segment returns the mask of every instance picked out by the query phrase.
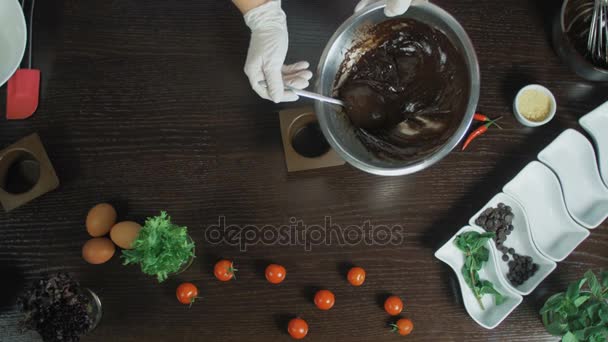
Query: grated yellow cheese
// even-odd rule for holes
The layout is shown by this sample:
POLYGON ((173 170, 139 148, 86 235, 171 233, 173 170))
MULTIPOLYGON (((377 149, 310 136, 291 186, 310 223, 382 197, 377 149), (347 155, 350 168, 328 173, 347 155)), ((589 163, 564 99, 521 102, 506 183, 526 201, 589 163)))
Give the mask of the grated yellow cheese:
POLYGON ((532 89, 528 89, 521 94, 518 100, 517 105, 519 111, 527 120, 539 122, 547 118, 551 111, 551 100, 548 95, 541 91, 532 89))

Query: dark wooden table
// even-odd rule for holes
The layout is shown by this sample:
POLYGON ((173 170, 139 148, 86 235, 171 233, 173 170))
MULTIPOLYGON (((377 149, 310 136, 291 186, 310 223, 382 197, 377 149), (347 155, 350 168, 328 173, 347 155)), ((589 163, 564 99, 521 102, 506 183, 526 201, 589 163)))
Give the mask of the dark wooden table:
MULTIPOLYGON (((62 183, 59 189, 9 214, 0 212, 0 341, 38 341, 36 333, 19 334, 16 326, 19 316, 13 302, 24 284, 49 272, 68 271, 102 297, 104 316, 100 326, 84 341, 203 341, 288 340, 286 320, 299 314, 311 324, 308 340, 335 341, 401 340, 386 328, 388 318, 379 304, 389 292, 405 299, 405 315, 415 321, 415 332, 407 340, 436 341, 555 341, 544 330, 537 313, 544 300, 590 269, 608 265, 608 225, 596 229, 497 329, 488 332, 467 316, 453 271, 433 257, 433 252, 548 143, 567 127, 579 128, 577 118, 608 99, 608 85, 583 82, 563 65, 550 46, 550 23, 559 4, 556 0, 485 0, 435 1, 461 21, 477 48, 483 78, 479 110, 491 116, 504 115, 504 130, 495 130, 478 140, 465 152, 455 151, 434 167, 412 176, 388 178, 369 175, 347 166, 287 175, 282 149, 277 110, 309 104, 305 101, 277 106, 254 96, 242 71, 250 33, 229 1, 39 1, 35 21, 34 63, 43 74, 40 108, 32 119, 20 122, 0 121, 0 146, 6 146, 31 133, 39 132, 62 183), (98 267, 84 263, 80 248, 88 237, 83 225, 88 208, 104 200, 116 205, 120 219, 140 220, 166 209, 176 222, 188 226, 197 243, 199 256, 188 271, 161 284, 132 267, 121 266, 119 256, 98 267), (403 225, 405 238, 399 246, 319 244, 307 252, 304 246, 256 245, 242 253, 237 246, 212 245, 204 240, 205 230, 221 216, 236 225, 285 225, 294 217, 309 225, 323 223, 325 215, 344 227, 370 220, 373 225, 403 225), (517 89, 534 81, 553 89, 559 103, 557 118, 544 128, 525 129, 511 116, 511 102, 517 89), (179 281, 198 283, 204 299, 190 309, 177 303, 174 293, 179 281), (213 278, 212 265, 220 257, 235 259, 240 270, 237 281, 222 284, 213 278), (311 292, 320 287, 333 290, 338 304, 329 312, 320 312, 311 303, 311 292), (287 280, 278 287, 264 281, 263 268, 269 260, 287 266, 287 280), (356 289, 345 283, 344 268, 351 263, 366 267, 369 276, 364 286, 356 289)), ((307 58, 315 66, 328 38, 353 9, 355 1, 284 0, 290 31, 289 62, 307 58)), ((5 86, 0 93, 0 115, 4 117, 5 86)))

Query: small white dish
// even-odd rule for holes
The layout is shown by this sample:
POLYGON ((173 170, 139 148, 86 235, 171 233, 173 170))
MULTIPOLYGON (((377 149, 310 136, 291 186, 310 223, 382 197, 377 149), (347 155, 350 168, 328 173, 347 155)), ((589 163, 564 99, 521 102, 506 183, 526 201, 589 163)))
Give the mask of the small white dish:
POLYGON ((543 255, 555 261, 562 261, 591 233, 574 221, 567 211, 559 181, 556 176, 548 167, 537 161, 533 161, 526 166, 514 179, 504 186, 503 191, 515 199, 525 209, 533 239, 534 244, 543 255))
POLYGON ((496 251, 492 243, 488 242, 486 246, 490 252, 490 257, 479 272, 480 279, 487 280, 493 283, 495 289, 505 297, 505 301, 500 305, 495 305, 492 295, 484 295, 481 300, 486 310, 482 310, 472 291, 466 283, 462 275, 461 270, 465 260, 464 254, 455 246, 454 241, 457 236, 465 232, 472 231, 483 233, 485 230, 475 227, 466 226, 461 229, 445 244, 440 249, 435 252, 435 257, 447 264, 453 269, 459 281, 461 291, 465 308, 474 321, 486 329, 493 329, 501 323, 522 301, 523 297, 512 290, 502 279, 498 274, 498 269, 496 263, 496 251))
POLYGON ((584 129, 590 134, 595 143, 599 167, 605 185, 608 186, 608 106, 608 102, 605 103, 588 114, 579 119, 579 122, 584 129))
POLYGON ((593 147, 589 140, 580 133, 572 129, 567 129, 550 144, 538 154, 538 159, 554 171, 557 175, 561 184, 567 209, 571 215, 579 224, 591 229, 596 228, 608 217, 608 190, 601 180, 593 147))
POLYGON ((490 207, 495 208, 501 203, 511 207, 513 215, 513 223, 514 229, 505 241, 504 246, 514 249, 517 254, 532 257, 534 263, 538 264, 539 268, 537 272, 530 278, 522 284, 518 286, 511 284, 506 277, 509 271, 508 262, 504 262, 501 257, 501 252, 497 250, 497 257, 496 261, 499 266, 501 276, 506 283, 519 294, 524 295, 530 294, 557 266, 555 262, 542 255, 534 245, 532 235, 524 208, 514 199, 510 196, 504 193, 500 193, 495 196, 478 212, 470 219, 469 223, 471 226, 478 227, 475 221, 483 211, 490 207))
POLYGON ((513 104, 513 108, 516 119, 523 125, 529 127, 536 127, 541 126, 547 123, 553 119, 556 113, 557 107, 557 103, 555 97, 551 91, 545 87, 537 84, 532 84, 524 87, 518 92, 516 96, 513 104), (545 94, 549 97, 551 104, 551 108, 549 113, 545 119, 541 121, 534 121, 530 120, 521 114, 519 107, 519 100, 524 92, 528 90, 536 90, 541 92, 545 94))

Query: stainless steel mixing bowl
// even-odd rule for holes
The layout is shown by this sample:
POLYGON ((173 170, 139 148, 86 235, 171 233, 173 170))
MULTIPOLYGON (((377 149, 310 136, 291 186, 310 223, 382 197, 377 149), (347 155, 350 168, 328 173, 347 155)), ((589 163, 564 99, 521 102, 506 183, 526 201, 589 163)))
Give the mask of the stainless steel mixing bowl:
MULTIPOLYGON (((330 144, 344 160, 360 170, 377 175, 390 176, 406 175, 425 169, 445 157, 461 141, 471 124, 479 100, 480 75, 477 57, 471 41, 461 25, 449 14, 438 6, 425 1, 421 1, 412 6, 402 17, 415 19, 443 32, 462 54, 467 65, 470 78, 470 88, 467 108, 459 125, 449 139, 431 153, 415 159, 397 159, 379 158, 364 146, 355 134, 355 129, 347 118, 341 114, 341 108, 331 104, 316 102, 315 109, 322 131, 330 144)), ((383 14, 384 2, 378 2, 355 14, 342 24, 329 41, 321 57, 317 72, 318 77, 316 87, 316 92, 329 96, 333 95, 336 76, 347 53, 359 40, 363 28, 389 19, 383 14)))
MULTIPOLYGON (((554 18, 552 35, 554 48, 559 56, 568 66, 572 70, 578 75, 583 78, 592 81, 604 82, 608 81, 608 70, 595 66, 590 62, 576 50, 566 30, 573 19, 580 14, 580 10, 577 10, 583 2, 593 3, 593 0, 565 0, 558 15, 554 18)), ((592 15, 589 11, 589 17, 592 15)))

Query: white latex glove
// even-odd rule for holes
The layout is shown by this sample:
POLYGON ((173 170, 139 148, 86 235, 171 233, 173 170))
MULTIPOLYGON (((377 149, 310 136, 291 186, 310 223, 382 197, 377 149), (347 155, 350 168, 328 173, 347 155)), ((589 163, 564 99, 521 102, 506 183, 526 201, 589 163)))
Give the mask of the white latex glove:
MULTIPOLYGON (((412 0, 381 0, 386 2, 386 6, 384 10, 385 16, 392 17, 404 14, 407 11, 411 4, 412 0)), ((379 1, 377 0, 361 0, 355 8, 355 12, 357 12, 370 4, 379 1)))
POLYGON ((301 89, 308 87, 309 81, 313 76, 311 71, 307 70, 309 66, 309 62, 300 62, 290 65, 283 65, 285 60, 288 48, 288 35, 285 12, 281 9, 280 1, 272 0, 267 3, 249 11, 244 16, 245 22, 252 32, 247 58, 244 69, 245 73, 248 77, 252 88, 262 98, 274 101, 275 103, 297 101, 299 97, 292 91, 284 89, 285 84, 301 89))

